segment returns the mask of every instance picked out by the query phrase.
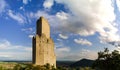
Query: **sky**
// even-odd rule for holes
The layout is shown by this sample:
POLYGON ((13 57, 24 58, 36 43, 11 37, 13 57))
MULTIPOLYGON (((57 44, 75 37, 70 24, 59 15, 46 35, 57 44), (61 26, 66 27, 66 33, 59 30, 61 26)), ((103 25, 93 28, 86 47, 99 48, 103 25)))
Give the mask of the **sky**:
POLYGON ((115 50, 119 50, 120 44, 120 0, 0 0, 0 60, 24 60, 31 61, 32 59, 32 38, 36 33, 36 21, 42 16, 46 19, 47 19, 50 25, 51 29, 51 37, 54 41, 55 47, 55 51, 57 59, 57 60, 68 61, 76 61, 84 58, 93 60, 97 58, 97 52, 102 51, 106 48, 107 48, 111 51, 117 49, 115 50))

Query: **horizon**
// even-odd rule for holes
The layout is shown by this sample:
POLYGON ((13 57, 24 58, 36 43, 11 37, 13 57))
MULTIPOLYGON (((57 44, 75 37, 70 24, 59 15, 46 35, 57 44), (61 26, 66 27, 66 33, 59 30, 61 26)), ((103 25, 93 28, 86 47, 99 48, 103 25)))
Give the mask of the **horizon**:
POLYGON ((95 0, 75 0, 77 1, 71 0, 66 1, 64 0, 11 0, 0 0, 0 60, 32 60, 32 37, 35 36, 36 32, 36 23, 39 17, 42 16, 46 19, 47 19, 50 25, 51 31, 51 38, 54 40, 56 57, 57 57, 57 61, 58 60, 66 61, 65 60, 71 61, 75 61, 80 60, 84 58, 93 60, 97 59, 97 53, 100 51, 104 50, 104 48, 108 48, 110 51, 117 50, 119 51, 120 46, 120 1, 118 0, 99 0, 101 1, 95 0))
MULTIPOLYGON (((32 62, 32 60, 0 60, 0 62, 32 62)), ((71 62, 75 62, 80 61, 85 59, 86 60, 91 60, 93 59, 82 58, 84 59, 76 60, 70 61, 72 60, 68 61, 70 60, 56 60, 56 62, 68 62, 66 61, 71 62)), ((94 61, 95 60, 93 60, 93 61, 94 61)))

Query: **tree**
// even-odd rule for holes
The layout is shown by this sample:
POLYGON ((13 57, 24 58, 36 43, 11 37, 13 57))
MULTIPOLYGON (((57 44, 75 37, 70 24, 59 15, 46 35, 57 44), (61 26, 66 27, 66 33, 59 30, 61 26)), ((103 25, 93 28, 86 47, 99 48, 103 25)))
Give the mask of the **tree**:
POLYGON ((48 63, 45 65, 43 66, 47 69, 45 70, 50 70, 50 68, 51 68, 49 63, 48 63))
POLYGON ((45 70, 42 66, 38 65, 32 68, 34 69, 31 70, 45 70))
POLYGON ((28 64, 24 69, 25 70, 32 70, 34 66, 32 64, 28 64))
POLYGON ((104 48, 106 49, 102 52, 98 52, 98 57, 93 64, 93 68, 100 70, 120 70, 120 56, 119 51, 115 50, 111 52, 113 53, 109 53, 109 52, 108 48, 104 48))
POLYGON ((23 70, 21 65, 19 64, 18 64, 12 69, 15 70, 23 70))

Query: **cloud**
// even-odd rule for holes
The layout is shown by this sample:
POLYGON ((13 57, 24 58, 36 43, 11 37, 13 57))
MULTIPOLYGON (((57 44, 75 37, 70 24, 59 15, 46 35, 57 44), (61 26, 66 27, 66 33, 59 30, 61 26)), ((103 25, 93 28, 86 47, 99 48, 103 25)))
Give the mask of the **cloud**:
POLYGON ((30 12, 29 16, 31 17, 29 18, 34 18, 37 19, 41 17, 39 16, 45 16, 43 17, 48 18, 52 16, 53 15, 49 15, 47 12, 40 10, 36 11, 38 12, 30 12))
POLYGON ((23 7, 21 5, 20 10, 23 10, 23 7))
POLYGON ((45 0, 43 4, 43 7, 46 8, 50 9, 53 5, 54 1, 55 0, 45 0))
POLYGON ((25 11, 24 7, 22 5, 19 9, 23 11, 25 11))
POLYGON ((94 59, 92 60, 97 59, 98 55, 97 56, 97 52, 85 49, 83 49, 79 52, 80 54, 78 55, 82 58, 92 59, 94 59))
POLYGON ((68 39, 68 36, 61 34, 59 34, 59 37, 63 39, 68 39))
POLYGON ((34 29, 30 27, 28 28, 22 28, 21 31, 23 31, 27 33, 31 33, 33 30, 34 29))
POLYGON ((23 0, 24 5, 25 4, 28 4, 28 0, 23 0))
POLYGON ((0 40, 0 60, 31 60, 32 58, 32 48, 30 47, 18 45, 14 45, 12 44, 7 40, 0 40), (21 59, 21 57, 22 57, 22 58, 21 59), (3 59, 4 58, 6 59, 3 59))
POLYGON ((62 11, 61 12, 57 12, 56 15, 57 18, 61 20, 67 20, 69 15, 69 14, 66 13, 62 11))
POLYGON ((58 60, 60 59, 61 60, 68 54, 66 53, 70 53, 70 49, 71 51, 70 47, 67 47, 63 46, 61 47, 56 47, 55 52, 56 52, 56 56, 58 60))
POLYGON ((64 45, 64 43, 63 43, 60 41, 61 42, 55 43, 55 49, 57 60, 65 60, 72 61, 79 60, 84 58, 89 59, 93 59, 93 60, 97 58, 97 53, 98 52, 85 49, 82 49, 78 51, 75 51, 77 52, 72 51, 72 47, 64 45))
POLYGON ((114 25, 118 24, 114 22, 116 18, 115 19, 114 7, 112 5, 112 1, 110 0, 75 0, 77 1, 71 0, 55 0, 57 3, 64 4, 64 6, 70 11, 68 12, 59 12, 56 14, 56 18, 57 16, 59 20, 59 25, 58 29, 63 33, 70 32, 68 33, 79 34, 81 36, 86 36, 95 35, 97 32, 99 35, 99 37, 98 37, 100 40, 108 43, 109 42, 115 42, 120 41, 120 35, 118 33, 118 28, 114 25), (61 18, 65 17, 65 20, 61 20, 61 18), (65 15, 62 14, 65 13, 65 15))
POLYGON ((20 30, 26 33, 26 34, 30 34, 28 36, 29 38, 33 38, 33 37, 35 34, 35 32, 33 28, 29 27, 30 28, 23 28, 20 30))
POLYGON ((22 15, 19 13, 15 13, 11 10, 9 10, 8 13, 9 17, 10 17, 15 20, 19 23, 23 24, 26 23, 26 18, 22 15))
POLYGON ((30 28, 23 28, 20 30, 26 33, 26 34, 30 34, 28 36, 29 38, 33 38, 34 34, 35 36, 35 32, 34 28, 28 27, 30 28))
POLYGON ((85 59, 89 59, 93 60, 97 59, 98 55, 97 56, 97 52, 86 49, 82 49, 78 52, 76 53, 78 54, 73 53, 69 54, 65 57, 64 57, 67 61, 67 59, 70 60, 76 60, 85 59))
MULTIPOLYGON (((97 52, 88 50, 86 49, 81 49, 80 51, 75 53, 76 52, 66 52, 60 51, 62 52, 58 51, 60 52, 57 51, 56 53, 57 57, 57 60, 66 60, 73 61, 77 61, 84 58, 88 59, 92 59, 93 60, 97 59, 98 55, 97 56, 97 52)), ((56 48, 56 50, 57 50, 57 49, 56 48)))
POLYGON ((81 36, 89 36, 98 34, 98 39, 99 37, 100 41, 108 43, 111 42, 115 42, 120 41, 120 35, 118 33, 118 28, 114 25, 117 25, 118 24, 114 22, 116 18, 115 15, 114 11, 114 7, 112 5, 112 1, 110 0, 99 0, 101 1, 95 0, 75 0, 77 1, 71 0, 66 1, 64 0, 55 0, 56 3, 59 3, 64 5, 68 10, 68 12, 61 11, 56 13, 56 15, 51 15, 44 11, 38 10, 38 11, 33 13, 33 12, 30 13, 30 17, 33 18, 37 18, 37 20, 40 16, 44 16, 49 22, 51 26, 51 28, 57 30, 53 33, 72 34, 77 34, 81 36))
POLYGON ((117 6, 119 9, 120 12, 120 0, 116 0, 117 6))
POLYGON ((71 0, 66 1, 64 0, 55 0, 56 3, 59 3, 64 5, 67 10, 68 8, 68 12, 61 11, 56 13, 55 15, 51 15, 44 11, 39 10, 36 12, 30 12, 30 18, 34 18, 38 19, 40 16, 44 16, 49 22, 51 26, 52 29, 54 29, 56 30, 52 33, 61 33, 65 35, 66 34, 77 34, 81 36, 86 36, 84 37, 88 36, 95 35, 97 34, 99 36, 97 36, 101 42, 109 43, 110 42, 115 42, 120 41, 120 35, 118 33, 118 28, 114 25, 117 25, 118 24, 114 22, 116 19, 114 11, 114 7, 112 5, 112 1, 110 0, 98 0, 100 1, 96 0, 75 0, 77 1, 71 0))
POLYGON ((118 48, 119 50, 120 48, 120 41, 116 41, 118 42, 110 42, 108 43, 118 48))
POLYGON ((6 40, 2 40, 4 41, 0 42, 0 49, 9 49, 8 45, 9 46, 10 46, 10 42, 6 40))
MULTIPOLYGON (((39 10, 35 12, 31 12, 29 13, 29 17, 30 19, 39 19, 40 18, 40 16, 42 16, 45 17, 45 19, 47 19, 51 27, 51 30, 53 28, 53 29, 56 29, 56 32, 60 32, 58 31, 58 27, 59 25, 58 22, 59 22, 59 19, 57 19, 57 17, 55 15, 51 15, 47 13, 46 11, 39 10)), ((54 30, 55 31, 55 30, 54 30)), ((53 31, 52 32, 53 32, 53 31)), ((54 33, 55 33, 55 32, 54 33)))
POLYGON ((33 38, 34 35, 30 35, 27 37, 32 38, 33 38))
POLYGON ((4 12, 5 10, 8 5, 5 1, 6 0, 0 0, 0 13, 4 12))
POLYGON ((91 42, 86 39, 74 39, 74 42, 78 44, 91 46, 93 44, 91 42))
POLYGON ((58 52, 70 52, 70 48, 68 47, 60 47, 55 50, 58 52))

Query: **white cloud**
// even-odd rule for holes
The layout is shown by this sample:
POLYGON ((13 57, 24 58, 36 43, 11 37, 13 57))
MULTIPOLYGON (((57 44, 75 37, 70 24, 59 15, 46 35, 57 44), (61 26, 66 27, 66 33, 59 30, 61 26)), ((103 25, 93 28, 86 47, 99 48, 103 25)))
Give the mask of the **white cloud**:
POLYGON ((120 0, 116 0, 117 6, 119 9, 120 12, 120 0))
POLYGON ((6 49, 4 48, 9 49, 8 45, 9 46, 10 46, 10 42, 6 40, 4 40, 0 42, 0 49, 6 49))
POLYGON ((11 44, 8 40, 1 40, 0 43, 0 60, 31 60, 32 58, 32 48, 30 47, 23 46, 19 45, 15 45, 11 44), (3 59, 4 58, 6 59, 3 59))
POLYGON ((54 2, 54 0, 45 0, 43 4, 44 8, 48 8, 48 9, 52 7, 54 2))
POLYGON ((28 4, 28 0, 23 0, 24 5, 25 4, 28 4))
POLYGON ((25 50, 31 52, 32 50, 32 48, 30 47, 25 47, 25 50))
POLYGON ((70 48, 68 47, 60 47, 55 50, 58 52, 70 52, 70 48))
MULTIPOLYGON (((58 23, 59 21, 56 16, 48 14, 47 12, 40 10, 36 11, 38 12, 30 12, 29 15, 30 20, 31 19, 35 18, 33 19, 39 19, 40 17, 41 16, 42 16, 47 19, 50 25, 51 26, 53 27, 50 27, 56 29, 56 32, 53 33, 59 32, 58 29, 59 24, 58 23)), ((54 29, 54 31, 55 31, 55 30, 54 29)), ((52 30, 52 32, 53 32, 53 31, 52 30)))
POLYGON ((25 11, 24 7, 22 6, 18 9, 25 11))
POLYGON ((38 10, 38 11, 34 13, 32 12, 30 12, 30 16, 29 14, 30 18, 34 18, 37 19, 41 17, 39 16, 45 16, 43 17, 48 18, 52 16, 50 15, 46 12, 41 10, 38 10))
POLYGON ((0 55, 0 57, 4 57, 2 58, 6 57, 5 58, 13 57, 9 55, 2 55, 4 54, 0 55))
POLYGON ((59 39, 55 39, 58 41, 62 41, 62 40, 58 38, 59 39))
MULTIPOLYGON (((58 29, 64 33, 69 32, 74 34, 78 34, 82 36, 86 36, 95 35, 97 32, 100 36, 99 35, 100 40, 101 40, 105 42, 115 42, 120 40, 120 35, 116 32, 118 32, 118 28, 115 26, 113 26, 117 24, 113 21, 117 18, 115 18, 114 7, 112 5, 112 1, 110 0, 74 0, 76 1, 72 0, 54 0, 58 3, 64 4, 69 11, 70 12, 66 13, 67 15, 67 19, 65 20, 61 20, 60 16, 58 19, 59 19, 59 24, 58 29)), ((60 13, 62 12, 57 12, 60 13)), ((58 15, 57 13, 56 15, 58 15)))
POLYGON ((74 39, 74 42, 78 44, 91 46, 93 44, 91 42, 85 39, 74 39))
POLYGON ((20 9, 21 10, 24 8, 21 6, 20 9))
POLYGON ((75 61, 82 59, 89 59, 93 60, 97 59, 97 56, 98 58, 97 52, 85 49, 81 49, 79 52, 75 53, 69 53, 61 59, 66 60, 72 60, 70 61, 75 60, 77 60, 75 61))
POLYGON ((0 55, 2 55, 0 58, 0 60, 26 60, 27 61, 32 60, 32 55, 31 54, 33 53, 29 52, 31 53, 25 52, 0 52, 0 55))
POLYGON ((112 1, 110 0, 79 0, 73 1, 75 0, 54 0, 58 3, 64 4, 65 6, 69 11, 70 12, 66 12, 62 11, 56 13, 56 15, 51 15, 44 11, 39 10, 36 12, 35 13, 31 12, 30 14, 30 18, 37 18, 37 20, 40 16, 44 16, 49 22, 52 27, 51 28, 56 30, 52 33, 60 33, 65 34, 63 33, 75 34, 79 34, 81 36, 86 36, 95 35, 97 33, 99 34, 98 37, 102 42, 107 42, 105 43, 114 42, 120 41, 120 35, 118 33, 118 28, 114 25, 117 25, 118 24, 113 21, 116 19, 115 16, 114 9, 112 5, 112 1))
POLYGON ((32 32, 33 30, 33 28, 29 27, 31 28, 22 28, 21 31, 25 31, 27 33, 28 32, 32 32))
POLYGON ((90 59, 94 59, 92 60, 97 59, 98 55, 97 56, 97 52, 85 49, 82 49, 80 52, 79 56, 82 58, 90 59))
POLYGON ((30 34, 28 36, 29 38, 33 38, 33 37, 35 34, 35 32, 33 28, 29 27, 30 28, 23 28, 20 30, 26 33, 26 34, 30 34))
POLYGON ((40 16, 44 16, 49 22, 52 27, 52 29, 53 29, 57 30, 53 33, 60 33, 79 34, 81 36, 86 36, 95 35, 96 33, 100 35, 98 37, 101 41, 109 43, 110 42, 116 42, 120 40, 120 35, 116 32, 118 32, 118 28, 114 25, 116 25, 118 24, 113 21, 116 19, 115 16, 114 9, 112 5, 112 1, 110 0, 75 0, 77 1, 71 0, 54 0, 58 3, 64 4, 65 8, 66 8, 70 11, 68 12, 61 11, 56 13, 56 15, 51 15, 44 11, 38 10, 38 11, 34 13, 32 12, 30 13, 30 17, 33 18, 33 17, 38 19, 40 16))
POLYGON ((88 49, 82 49, 79 51, 73 52, 72 49, 74 47, 67 47, 63 44, 65 43, 60 42, 56 44, 55 45, 56 48, 55 49, 57 60, 72 60, 70 61, 79 60, 84 58, 89 59, 93 59, 93 60, 97 58, 97 56, 98 56, 96 51, 86 50, 88 49))
POLYGON ((27 37, 32 38, 33 38, 34 35, 30 35, 27 37))
POLYGON ((9 10, 8 13, 9 17, 10 17, 15 20, 19 23, 23 24, 26 23, 26 18, 22 15, 19 13, 15 13, 11 10, 9 10))
POLYGON ((33 28, 29 27, 30 28, 22 28, 21 31, 23 31, 27 34, 30 34, 28 36, 29 38, 33 38, 33 37, 35 33, 33 28))
POLYGON ((55 52, 56 52, 56 56, 59 61, 59 59, 62 60, 66 55, 67 57, 67 53, 70 53, 70 47, 64 47, 62 44, 62 47, 56 47, 55 52))
POLYGON ((69 14, 66 13, 62 11, 63 12, 58 12, 56 15, 57 18, 61 20, 67 20, 69 15, 69 14))
MULTIPOLYGON (((75 53, 76 52, 66 52, 60 51, 62 52, 58 51, 60 52, 56 51, 57 60, 68 60, 75 61, 76 59, 76 61, 84 58, 88 59, 92 59, 93 60, 97 59, 98 55, 97 56, 97 52, 88 50, 86 49, 81 49, 80 51, 75 53)), ((56 48, 56 50, 57 50, 57 49, 56 48)))
POLYGON ((61 34, 59 34, 59 37, 63 39, 68 39, 68 36, 61 34))
POLYGON ((9 5, 4 1, 6 0, 0 0, 0 13, 4 12, 6 7, 9 5))

